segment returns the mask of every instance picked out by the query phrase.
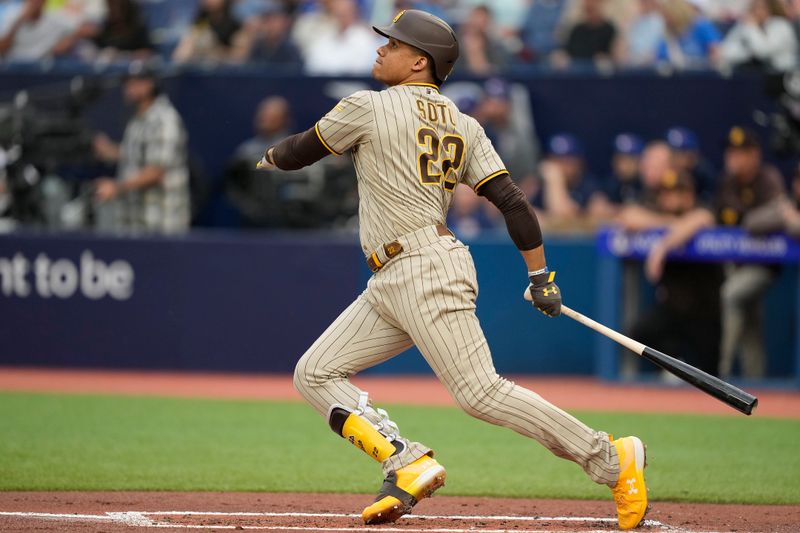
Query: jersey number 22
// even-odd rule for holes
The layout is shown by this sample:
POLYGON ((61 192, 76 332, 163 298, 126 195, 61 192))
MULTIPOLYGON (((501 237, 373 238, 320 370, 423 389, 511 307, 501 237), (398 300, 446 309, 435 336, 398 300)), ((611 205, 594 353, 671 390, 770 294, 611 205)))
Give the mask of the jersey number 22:
POLYGON ((457 183, 457 173, 463 161, 465 146, 465 142, 460 136, 449 134, 440 139, 436 131, 426 126, 417 130, 417 144, 425 149, 418 157, 418 169, 421 183, 425 185, 440 185, 447 191, 453 192, 457 183))

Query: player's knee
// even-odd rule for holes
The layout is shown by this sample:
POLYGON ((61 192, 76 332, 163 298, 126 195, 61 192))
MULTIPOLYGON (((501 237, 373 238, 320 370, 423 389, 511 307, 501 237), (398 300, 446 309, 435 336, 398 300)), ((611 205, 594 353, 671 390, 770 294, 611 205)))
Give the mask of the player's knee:
POLYGON ((471 386, 455 391, 453 397, 464 412, 473 417, 484 420, 491 417, 496 405, 501 401, 501 397, 505 394, 504 389, 509 382, 496 374, 483 376, 479 379, 477 378, 471 382, 471 386))
POLYGON ((296 366, 293 375, 293 383, 296 390, 306 399, 310 392, 318 383, 318 379, 310 369, 310 367, 304 363, 303 359, 301 359, 296 366))

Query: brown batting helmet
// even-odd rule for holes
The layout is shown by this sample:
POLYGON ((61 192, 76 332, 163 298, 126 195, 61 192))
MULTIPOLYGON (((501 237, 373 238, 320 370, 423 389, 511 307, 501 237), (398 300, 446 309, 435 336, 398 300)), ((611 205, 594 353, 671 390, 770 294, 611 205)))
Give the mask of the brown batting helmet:
POLYGON ((455 34, 451 27, 441 19, 429 13, 419 10, 410 9, 399 12, 390 25, 385 27, 372 26, 376 32, 387 38, 393 38, 417 48, 427 53, 433 60, 434 71, 438 81, 443 82, 451 72, 459 54, 459 45, 455 34))

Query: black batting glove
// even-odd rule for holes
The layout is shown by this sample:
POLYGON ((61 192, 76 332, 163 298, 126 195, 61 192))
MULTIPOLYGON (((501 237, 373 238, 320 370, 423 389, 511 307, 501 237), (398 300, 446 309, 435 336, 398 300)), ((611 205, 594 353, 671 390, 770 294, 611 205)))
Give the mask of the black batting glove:
POLYGON ((556 272, 545 272, 529 275, 530 284, 529 289, 531 296, 533 305, 541 312, 550 317, 554 317, 560 315, 561 311, 561 292, 558 286, 553 282, 556 272))

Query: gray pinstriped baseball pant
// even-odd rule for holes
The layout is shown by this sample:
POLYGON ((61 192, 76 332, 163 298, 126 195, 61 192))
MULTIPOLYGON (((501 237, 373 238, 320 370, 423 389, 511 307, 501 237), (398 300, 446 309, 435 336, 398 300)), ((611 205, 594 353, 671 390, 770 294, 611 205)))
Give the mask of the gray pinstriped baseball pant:
MULTIPOLYGON (((355 411, 363 393, 348 380, 349 376, 387 360, 415 344, 458 405, 470 415, 493 424, 509 428, 542 444, 556 455, 578 463, 594 482, 612 486, 617 482, 619 461, 606 433, 593 430, 533 392, 499 376, 495 370, 491 354, 475 313, 477 282, 473 261, 466 247, 453 237, 440 237, 433 225, 398 238, 405 250, 371 278, 366 289, 329 327, 300 359, 295 369, 294 384, 301 395, 325 418, 335 404, 355 411)), ((412 462, 431 450, 422 444, 401 438, 406 446, 402 452, 384 461, 383 468, 388 473, 412 462)), ((375 425, 380 424, 382 417, 369 403, 363 415, 375 425)))

